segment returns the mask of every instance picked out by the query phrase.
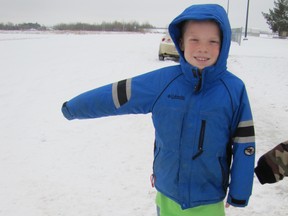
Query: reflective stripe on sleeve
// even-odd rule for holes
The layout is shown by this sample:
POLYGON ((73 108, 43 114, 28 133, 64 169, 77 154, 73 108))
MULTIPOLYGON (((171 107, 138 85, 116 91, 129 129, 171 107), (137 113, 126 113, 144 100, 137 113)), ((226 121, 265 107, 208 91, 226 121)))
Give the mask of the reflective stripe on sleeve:
POLYGON ((255 138, 254 125, 252 120, 248 120, 250 121, 244 121, 240 122, 236 131, 235 137, 234 138, 234 142, 239 143, 248 143, 255 142, 255 138))
POLYGON ((131 96, 131 79, 126 79, 121 81, 113 83, 112 86, 112 96, 114 104, 117 109, 119 108, 130 100, 131 96))

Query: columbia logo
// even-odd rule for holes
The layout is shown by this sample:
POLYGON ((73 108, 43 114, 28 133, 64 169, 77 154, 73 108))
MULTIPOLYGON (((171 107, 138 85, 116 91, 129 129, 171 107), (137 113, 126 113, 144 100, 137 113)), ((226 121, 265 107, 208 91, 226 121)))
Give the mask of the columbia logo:
POLYGON ((185 97, 183 96, 177 95, 173 95, 169 94, 168 97, 168 98, 173 99, 181 100, 185 100, 185 97))

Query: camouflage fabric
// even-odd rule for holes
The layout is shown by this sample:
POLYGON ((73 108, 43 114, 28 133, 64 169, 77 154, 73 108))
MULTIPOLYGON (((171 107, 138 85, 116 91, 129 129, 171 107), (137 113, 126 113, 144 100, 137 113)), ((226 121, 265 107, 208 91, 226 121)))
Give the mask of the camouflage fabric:
POLYGON ((281 180, 286 176, 288 176, 288 141, 281 143, 260 157, 258 161, 257 166, 255 170, 256 175, 261 184, 269 183, 273 183, 277 182, 281 180))

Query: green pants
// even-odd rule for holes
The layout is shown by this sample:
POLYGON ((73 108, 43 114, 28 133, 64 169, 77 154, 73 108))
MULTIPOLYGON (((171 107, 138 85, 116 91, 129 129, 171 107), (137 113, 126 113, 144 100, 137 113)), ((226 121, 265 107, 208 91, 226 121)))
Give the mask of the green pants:
POLYGON ((157 208, 157 216, 225 216, 224 208, 224 204, 223 201, 218 203, 200 206, 184 210, 181 209, 180 205, 165 196, 159 192, 157 192, 156 200, 157 208))

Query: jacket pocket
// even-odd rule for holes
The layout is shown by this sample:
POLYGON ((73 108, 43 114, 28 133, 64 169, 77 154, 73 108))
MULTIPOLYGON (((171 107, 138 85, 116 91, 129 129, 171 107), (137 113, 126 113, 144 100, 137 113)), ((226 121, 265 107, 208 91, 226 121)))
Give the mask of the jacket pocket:
POLYGON ((200 133, 198 144, 198 149, 197 153, 191 158, 194 160, 200 156, 203 152, 204 139, 205 135, 206 124, 206 120, 202 120, 201 124, 201 128, 200 133))

